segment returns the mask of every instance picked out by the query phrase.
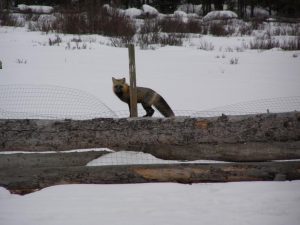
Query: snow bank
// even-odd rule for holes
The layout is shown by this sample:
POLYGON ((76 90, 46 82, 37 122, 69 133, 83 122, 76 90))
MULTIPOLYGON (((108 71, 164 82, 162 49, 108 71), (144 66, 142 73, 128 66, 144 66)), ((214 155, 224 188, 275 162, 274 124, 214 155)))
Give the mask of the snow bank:
POLYGON ((34 13, 49 13, 53 12, 53 7, 49 6, 44 6, 34 5, 30 5, 20 4, 16 7, 21 11, 30 11, 34 13))
POLYGON ((186 13, 183 11, 178 10, 174 12, 174 15, 177 17, 187 17, 187 13, 186 13))
POLYGON ((145 3, 142 7, 142 9, 144 12, 144 13, 149 15, 156 16, 159 14, 158 10, 153 7, 146 4, 145 3))
POLYGON ((164 160, 161 160, 151 155, 151 154, 139 152, 125 151, 120 151, 118 152, 110 153, 98 158, 91 161, 86 165, 89 166, 94 166, 115 165, 120 165, 141 164, 149 164, 153 163, 155 164, 159 164, 164 162, 164 160))
POLYGON ((191 18, 199 18, 199 15, 195 13, 190 13, 186 15, 188 16, 186 17, 191 18))
POLYGON ((123 10, 125 9, 114 8, 112 7, 108 4, 104 4, 102 7, 107 10, 107 12, 111 15, 112 15, 117 12, 118 13, 121 15, 124 15, 131 18, 135 18, 143 14, 143 11, 140 9, 134 8, 130 8, 123 10))
POLYGON ((116 165, 131 165, 152 164, 167 164, 186 163, 226 163, 222 161, 204 160, 200 160, 185 162, 173 160, 165 160, 157 158, 150 154, 141 152, 125 151, 120 151, 118 152, 113 152, 100 157, 91 161, 86 165, 89 166, 95 166, 116 165))
POLYGON ((300 196, 300 180, 290 182, 240 182, 207 184, 209 183, 188 185, 172 183, 141 184, 105 185, 62 185, 46 188, 38 192, 23 196, 12 195, 5 189, 0 187, 0 212, 1 224, 10 225, 55 225, 60 224, 68 225, 96 224, 123 225, 180 225, 184 224, 195 225, 203 224, 208 225, 255 225, 259 224, 268 225, 280 225, 284 224, 293 225, 299 224, 300 218, 299 200, 300 196))
MULTIPOLYGON (((253 14, 254 14, 255 17, 264 18, 269 17, 269 11, 263 8, 259 7, 255 7, 254 10, 253 14)), ((251 14, 251 7, 247 7, 246 10, 247 15, 250 16, 251 14)), ((272 15, 274 15, 277 13, 274 11, 272 11, 272 15)))
POLYGON ((205 21, 218 20, 233 19, 238 17, 236 13, 235 13, 231 11, 226 10, 222 11, 213 11, 209 12, 206 16, 203 17, 204 22, 205 21))
POLYGON ((124 10, 123 9, 119 9, 111 7, 109 4, 104 4, 102 7, 107 10, 108 14, 112 15, 116 12, 121 13, 119 14, 124 14, 124 10))
POLYGON ((143 12, 141 9, 134 8, 131 8, 124 10, 124 13, 125 15, 130 17, 133 18, 140 16, 143 12))

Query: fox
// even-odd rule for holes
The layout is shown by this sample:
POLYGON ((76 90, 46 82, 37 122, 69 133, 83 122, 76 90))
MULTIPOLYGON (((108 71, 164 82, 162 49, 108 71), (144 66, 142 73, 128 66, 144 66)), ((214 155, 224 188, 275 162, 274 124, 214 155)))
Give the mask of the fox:
MULTIPOLYGON (((146 113, 143 117, 152 117, 155 111, 152 107, 153 105, 163 116, 168 117, 174 117, 175 115, 172 109, 171 108, 161 95, 160 95, 155 91, 149 88, 143 87, 137 87, 137 103, 141 103, 146 113)), ((113 77, 112 76, 113 87, 113 91, 120 100, 128 104, 129 108, 130 115, 131 115, 130 102, 130 86, 126 83, 126 79, 125 78, 117 79, 113 77)))

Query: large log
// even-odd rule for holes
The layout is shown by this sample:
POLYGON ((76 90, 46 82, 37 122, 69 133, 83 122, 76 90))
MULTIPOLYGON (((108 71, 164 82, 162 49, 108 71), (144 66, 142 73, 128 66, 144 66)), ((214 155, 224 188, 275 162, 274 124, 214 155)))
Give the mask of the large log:
POLYGON ((225 116, 209 118, 197 118, 177 117, 173 118, 127 119, 116 119, 102 118, 84 121, 62 120, 0 120, 0 151, 14 150, 29 151, 59 151, 71 149, 85 148, 106 147, 118 150, 121 149, 147 152, 165 159, 178 159, 185 160, 208 159, 231 161, 260 161, 282 159, 295 159, 300 158, 300 113, 296 112, 289 113, 251 115, 245 116, 225 116))
POLYGON ((189 160, 191 161, 199 159, 238 162, 259 162, 284 159, 288 160, 295 159, 300 159, 300 141, 290 142, 256 142, 234 143, 226 143, 204 144, 197 144, 181 146, 182 145, 156 145, 134 146, 128 148, 132 151, 140 151, 154 155, 159 158, 171 160, 189 160))
POLYGON ((60 167, 81 166, 85 166, 89 162, 94 159, 104 155, 110 152, 105 151, 89 151, 87 152, 80 152, 58 153, 42 153, 32 154, 34 153, 26 154, 21 153, 9 154, 0 154, 0 169, 16 168, 37 167, 60 167))
POLYGON ((291 180, 300 179, 300 162, 276 162, 254 163, 233 163, 211 164, 198 164, 148 165, 114 166, 106 166, 88 167, 84 166, 72 167, 29 167, 5 168, 0 170, 0 185, 8 189, 13 193, 24 194, 33 192, 49 186, 63 184, 111 184, 134 183, 157 182, 177 182, 189 184, 203 182, 220 182, 243 181, 262 181, 285 180, 291 180))

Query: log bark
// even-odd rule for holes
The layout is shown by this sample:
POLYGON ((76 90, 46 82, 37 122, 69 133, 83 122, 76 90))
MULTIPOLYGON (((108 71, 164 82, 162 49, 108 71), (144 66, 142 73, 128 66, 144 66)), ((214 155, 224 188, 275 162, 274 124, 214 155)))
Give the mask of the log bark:
POLYGON ((152 165, 113 166, 103 166, 91 167, 83 166, 61 167, 29 167, 5 168, 0 170, 0 185, 8 189, 13 193, 21 194, 25 194, 33 192, 49 186, 63 184, 111 184, 134 183, 157 182, 176 182, 190 184, 204 182, 221 182, 244 181, 262 181, 285 180, 291 180, 300 179, 300 162, 276 162, 254 163, 233 163, 211 164, 196 164, 152 165))
POLYGON ((0 169, 17 168, 24 168, 29 167, 27 168, 36 167, 40 168, 43 167, 60 167, 81 166, 85 166, 89 162, 94 159, 109 153, 110 152, 104 151, 91 151, 87 152, 83 152, 61 153, 36 153, 24 154, 20 153, 10 154, 0 154, 0 169))
POLYGON ((295 159, 300 158, 300 113, 296 112, 291 113, 267 114, 240 116, 226 116, 207 118, 189 118, 185 117, 165 118, 153 118, 117 119, 103 118, 82 121, 64 120, 0 120, 0 151, 16 150, 27 151, 60 151, 72 149, 105 147, 117 150, 130 150, 147 152, 164 159, 173 159, 188 160, 207 159, 240 162, 259 161, 282 159, 295 159))

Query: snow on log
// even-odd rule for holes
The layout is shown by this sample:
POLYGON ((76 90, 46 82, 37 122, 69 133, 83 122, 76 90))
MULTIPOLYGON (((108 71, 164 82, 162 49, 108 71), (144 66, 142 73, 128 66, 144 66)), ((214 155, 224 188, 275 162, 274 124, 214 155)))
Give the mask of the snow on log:
POLYGON ((235 13, 231 11, 226 10, 222 11, 212 11, 207 14, 207 15, 203 17, 203 21, 220 20, 234 19, 238 17, 236 13, 235 13))
POLYGON ((143 12, 148 15, 155 16, 159 14, 158 10, 151 6, 146 4, 145 3, 142 7, 143 12))
POLYGON ((44 13, 48 14, 53 12, 53 7, 49 6, 30 5, 20 4, 16 7, 22 12, 27 12, 29 11, 33 13, 42 13, 40 14, 44 13))
POLYGON ((140 9, 134 8, 130 8, 125 10, 124 9, 124 14, 129 17, 134 18, 142 15, 143 11, 140 9))

